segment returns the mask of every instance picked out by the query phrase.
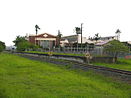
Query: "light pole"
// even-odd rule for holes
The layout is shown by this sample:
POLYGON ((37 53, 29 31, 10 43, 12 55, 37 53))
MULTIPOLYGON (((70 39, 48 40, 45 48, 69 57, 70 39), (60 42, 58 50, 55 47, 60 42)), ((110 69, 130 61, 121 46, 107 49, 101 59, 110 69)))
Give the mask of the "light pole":
POLYGON ((82 29, 83 23, 81 23, 81 51, 82 49, 82 29))
POLYGON ((79 27, 75 27, 76 32, 77 36, 77 52, 78 50, 78 34, 81 34, 80 28, 79 27))
MULTIPOLYGON (((81 23, 81 27, 79 28, 80 27, 76 27, 76 32, 77 36, 79 34, 81 34, 81 52, 82 50, 82 30, 83 26, 82 28, 83 24, 84 23, 81 23)), ((78 40, 77 43, 78 45, 78 40)))

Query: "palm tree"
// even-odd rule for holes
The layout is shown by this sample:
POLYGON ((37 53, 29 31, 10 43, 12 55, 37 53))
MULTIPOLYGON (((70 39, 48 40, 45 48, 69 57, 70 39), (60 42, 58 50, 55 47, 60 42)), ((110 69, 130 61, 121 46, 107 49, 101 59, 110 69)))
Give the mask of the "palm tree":
POLYGON ((116 32, 115 31, 117 39, 118 40, 120 40, 120 34, 121 32, 118 28, 116 32))
POLYGON ((94 39, 95 41, 96 39, 96 43, 98 39, 99 40, 100 39, 99 34, 100 33, 95 34, 94 39))
POLYGON ((36 36, 39 28, 40 31, 40 28, 36 23, 35 27, 36 31, 36 36))
POLYGON ((35 43, 37 46, 37 36, 38 28, 40 31, 40 27, 36 24, 35 26, 36 32, 36 39, 35 43))

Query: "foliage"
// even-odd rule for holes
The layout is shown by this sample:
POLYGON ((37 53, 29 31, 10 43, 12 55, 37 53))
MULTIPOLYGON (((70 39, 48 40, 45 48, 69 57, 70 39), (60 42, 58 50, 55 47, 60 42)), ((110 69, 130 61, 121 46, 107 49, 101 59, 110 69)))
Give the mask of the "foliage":
POLYGON ((13 42, 15 43, 15 47, 16 45, 17 47, 20 42, 24 42, 28 41, 24 38, 26 37, 21 36, 17 36, 15 40, 13 42))
POLYGON ((16 40, 12 41, 15 43, 15 47, 16 46, 18 51, 24 51, 29 49, 33 49, 34 50, 38 48, 39 47, 29 42, 24 38, 26 37, 18 36, 17 35, 16 40))
POLYGON ((104 76, 97 73, 91 72, 90 71, 86 72, 73 70, 68 70, 67 68, 56 66, 58 65, 42 62, 34 61, 30 60, 10 54, 2 54, 2 58, 0 58, 0 95, 4 98, 130 98, 130 93, 131 85, 129 84, 118 82, 118 80, 115 81, 108 77, 104 77, 104 76))
POLYGON ((0 41, 0 52, 2 52, 6 47, 4 42, 0 41))
POLYGON ((17 46, 17 50, 22 51, 29 50, 30 49, 35 50, 39 47, 35 45, 31 43, 30 43, 27 41, 23 42, 20 42, 17 46))
POLYGON ((58 31, 57 39, 58 41, 58 45, 57 43, 56 47, 61 47, 60 44, 61 39, 62 35, 59 29, 58 31))
POLYGON ((97 35, 96 33, 93 39, 96 40, 97 43, 97 39, 98 41, 100 39, 99 34, 98 32, 97 35))
POLYGON ((112 40, 114 41, 110 41, 107 45, 104 46, 104 51, 107 52, 113 53, 113 57, 116 58, 115 61, 116 62, 118 54, 121 53, 129 52, 128 51, 128 47, 124 45, 124 44, 117 40, 112 40))

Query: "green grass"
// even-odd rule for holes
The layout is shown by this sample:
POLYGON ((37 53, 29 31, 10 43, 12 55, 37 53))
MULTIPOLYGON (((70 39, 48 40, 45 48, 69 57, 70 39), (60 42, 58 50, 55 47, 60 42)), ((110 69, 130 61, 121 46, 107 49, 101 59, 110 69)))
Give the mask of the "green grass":
POLYGON ((118 59, 117 63, 112 63, 114 64, 108 63, 92 63, 95 65, 108 67, 113 68, 120 69, 124 70, 131 71, 131 59, 124 59, 120 58, 122 59, 118 59))
POLYGON ((77 70, 70 70, 65 68, 67 67, 60 67, 56 65, 48 63, 36 61, 34 61, 17 56, 10 54, 0 54, 0 98, 130 98, 131 96, 131 86, 130 84, 126 84, 121 82, 112 80, 112 79, 99 74, 95 74, 94 72, 88 71, 90 72, 85 72, 77 70))

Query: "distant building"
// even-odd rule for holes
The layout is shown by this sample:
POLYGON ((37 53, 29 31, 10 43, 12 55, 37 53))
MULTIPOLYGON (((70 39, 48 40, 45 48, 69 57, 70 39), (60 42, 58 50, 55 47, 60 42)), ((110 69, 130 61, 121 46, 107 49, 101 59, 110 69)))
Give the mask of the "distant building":
POLYGON ((117 41, 117 37, 115 36, 110 36, 106 37, 100 37, 99 41, 100 40, 105 41, 110 41, 116 39, 117 41))
POLYGON ((108 36, 106 37, 100 37, 98 38, 100 39, 96 40, 92 38, 89 38, 89 40, 93 42, 96 46, 102 46, 110 41, 115 40, 117 40, 117 36, 108 36))
POLYGON ((76 43, 77 42, 79 37, 76 35, 71 35, 69 36, 65 36, 61 38, 63 41, 66 40, 69 42, 67 43, 76 43))
MULTIPOLYGON (((53 35, 46 33, 42 33, 44 34, 40 34, 36 36, 37 35, 28 35, 30 36, 25 38, 28 40, 30 41, 28 42, 41 46, 43 48, 51 49, 55 47, 55 46, 59 46, 59 42, 60 44, 60 46, 63 47, 67 46, 68 47, 73 46, 73 44, 77 44, 75 43, 81 44, 81 35, 75 35, 65 36, 61 37, 61 39, 58 38, 58 36, 53 35)), ((90 44, 94 44, 99 47, 100 45, 100 47, 112 40, 116 39, 116 36, 110 36, 106 37, 100 37, 100 39, 96 41, 97 40, 89 39, 85 38, 87 37, 82 37, 82 44, 86 44, 84 43, 90 44)))
MULTIPOLYGON (((63 46, 67 45, 71 45, 75 43, 81 44, 81 36, 79 35, 71 35, 69 36, 65 36, 61 38, 61 45, 63 46)), ((86 37, 82 37, 82 44, 87 43, 94 43, 92 41, 87 39, 86 37)))
MULTIPOLYGON (((59 44, 59 40, 58 42, 59 38, 58 37, 47 33, 42 33, 44 34, 40 34, 36 36, 37 35, 28 35, 30 36, 25 38, 28 40, 30 41, 28 42, 41 46, 42 48, 46 48, 51 49, 56 46, 60 46, 58 44, 59 44)), ((80 45, 81 41, 81 36, 79 35, 69 35, 71 36, 67 36, 61 37, 60 41, 60 45, 62 47, 67 46, 71 46, 75 43, 79 43, 80 45)), ((86 39, 86 37, 82 37, 82 43, 89 43, 87 42, 91 43, 91 41, 86 39)))
POLYGON ((66 39, 61 39, 60 43, 61 47, 69 46, 69 41, 66 39))
POLYGON ((28 37, 29 42, 40 46, 43 48, 45 48, 52 49, 55 45, 56 47, 57 41, 57 36, 52 35, 47 33, 42 33, 44 34, 40 34, 36 36, 37 35, 29 35, 29 39, 28 37))

